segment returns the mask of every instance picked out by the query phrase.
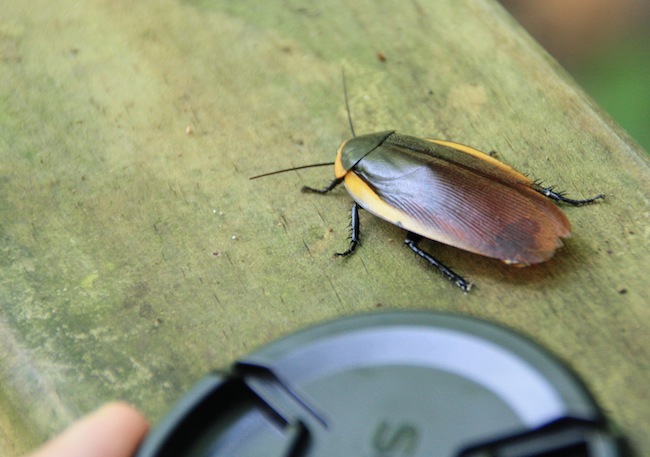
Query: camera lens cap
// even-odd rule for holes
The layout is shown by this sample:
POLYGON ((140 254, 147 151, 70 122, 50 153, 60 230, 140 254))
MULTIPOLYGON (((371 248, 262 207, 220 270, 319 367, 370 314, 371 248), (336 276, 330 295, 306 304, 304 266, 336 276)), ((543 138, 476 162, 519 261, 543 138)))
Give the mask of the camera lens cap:
POLYGON ((592 396, 574 374, 549 353, 527 339, 502 327, 469 317, 431 312, 388 312, 349 317, 314 326, 270 344, 234 363, 228 371, 212 373, 197 384, 144 441, 136 457, 362 456, 373 457, 411 456, 504 457, 604 457, 624 455, 620 439, 613 433, 592 396))

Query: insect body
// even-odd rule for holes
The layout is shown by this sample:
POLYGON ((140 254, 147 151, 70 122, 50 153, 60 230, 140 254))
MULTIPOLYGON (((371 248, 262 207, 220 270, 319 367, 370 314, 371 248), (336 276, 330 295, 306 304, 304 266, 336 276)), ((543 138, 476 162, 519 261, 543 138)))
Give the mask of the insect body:
POLYGON ((550 200, 580 206, 605 197, 600 195, 584 200, 573 200, 540 185, 529 178, 485 153, 461 144, 441 140, 423 139, 388 131, 354 137, 341 144, 334 163, 335 179, 325 189, 303 188, 304 192, 327 193, 343 182, 355 202, 352 208, 352 228, 351 243, 348 250, 336 255, 345 256, 352 254, 359 243, 360 233, 358 211, 361 208, 407 231, 406 244, 417 254, 439 270, 463 290, 469 291, 471 284, 419 247, 419 240, 426 238, 500 260, 508 264, 525 266, 546 261, 563 245, 561 239, 570 236, 571 226, 563 211, 550 200))
POLYGON ((441 140, 419 138, 388 131, 356 136, 351 118, 344 75, 343 89, 350 128, 353 137, 340 146, 334 163, 322 163, 281 170, 256 176, 252 179, 298 169, 334 165, 335 178, 325 189, 303 187, 302 192, 327 193, 342 183, 355 201, 351 213, 352 229, 350 247, 337 256, 348 256, 355 252, 360 238, 359 207, 407 231, 405 245, 465 291, 469 291, 472 285, 418 246, 423 237, 519 266, 541 263, 551 258, 571 231, 570 223, 562 211, 550 200, 580 206, 605 198, 603 194, 583 200, 574 200, 543 186, 485 153, 462 144, 441 140))

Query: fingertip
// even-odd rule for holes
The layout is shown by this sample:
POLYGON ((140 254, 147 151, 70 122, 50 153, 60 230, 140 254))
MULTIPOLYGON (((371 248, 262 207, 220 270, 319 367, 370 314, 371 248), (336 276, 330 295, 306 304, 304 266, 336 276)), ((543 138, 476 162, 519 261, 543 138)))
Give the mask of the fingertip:
POLYGON ((148 423, 142 414, 133 406, 124 402, 112 402, 102 406, 97 410, 74 423, 58 436, 33 453, 28 457, 130 457, 134 454, 148 429, 148 423))
POLYGON ((97 416, 98 420, 114 421, 117 424, 122 423, 124 427, 134 431, 139 431, 144 434, 148 429, 148 422, 141 412, 135 407, 129 403, 122 401, 113 401, 105 404, 90 415, 97 416))

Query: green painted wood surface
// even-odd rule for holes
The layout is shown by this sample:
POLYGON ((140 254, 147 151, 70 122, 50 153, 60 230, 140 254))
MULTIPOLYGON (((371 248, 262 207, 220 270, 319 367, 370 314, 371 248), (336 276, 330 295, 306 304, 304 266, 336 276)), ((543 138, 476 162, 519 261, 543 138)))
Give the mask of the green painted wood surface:
POLYGON ((526 333, 569 362, 584 377, 607 412, 640 449, 650 449, 650 355, 648 158, 495 3, 488 1, 364 1, 349 3, 214 1, 3 1, 0 13, 0 449, 16 457, 105 400, 123 397, 143 409, 154 422, 202 375, 275 338, 323 319, 377 309, 425 309, 454 311, 490 319, 526 333), (392 129, 414 135, 448 139, 499 152, 501 159, 578 197, 605 192, 608 200, 596 206, 565 209, 574 226, 574 236, 550 263, 521 270, 434 243, 424 245, 479 286, 467 296, 429 270, 403 247, 401 230, 363 214, 364 245, 353 259, 336 259, 330 254, 347 246, 349 199, 343 188, 326 197, 300 194, 302 184, 321 185, 331 180, 331 169, 317 169, 250 181, 248 176, 283 167, 332 160, 339 144, 349 136, 340 83, 341 66, 346 68, 351 106, 358 133, 392 129))

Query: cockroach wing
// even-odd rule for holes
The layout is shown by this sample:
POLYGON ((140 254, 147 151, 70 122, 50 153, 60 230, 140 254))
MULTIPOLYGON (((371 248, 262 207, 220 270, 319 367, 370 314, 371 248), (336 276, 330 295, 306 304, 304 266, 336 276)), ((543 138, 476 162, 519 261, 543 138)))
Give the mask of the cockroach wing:
POLYGON ((421 139, 394 134, 378 148, 363 158, 345 177, 345 185, 351 195, 366 210, 398 226, 427 238, 479 254, 499 259, 507 263, 523 266, 547 261, 562 244, 561 238, 570 236, 570 223, 564 214, 554 203, 531 188, 532 181, 515 170, 479 151, 452 143, 421 139))

